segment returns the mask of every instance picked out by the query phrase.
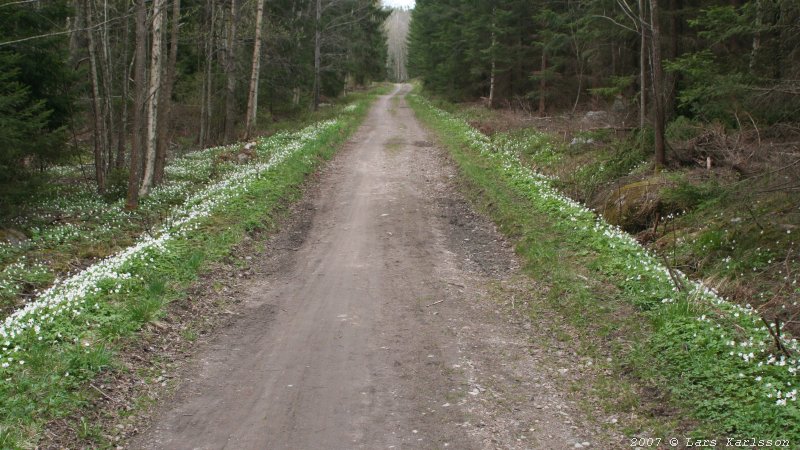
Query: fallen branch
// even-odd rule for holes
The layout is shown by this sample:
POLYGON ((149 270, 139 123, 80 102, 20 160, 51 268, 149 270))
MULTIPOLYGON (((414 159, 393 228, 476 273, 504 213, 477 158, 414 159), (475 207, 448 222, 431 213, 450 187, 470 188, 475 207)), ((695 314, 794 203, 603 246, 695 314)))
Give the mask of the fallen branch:
POLYGON ((779 318, 775 318, 775 326, 776 330, 773 330, 769 322, 762 316, 762 320, 766 326, 770 334, 773 338, 776 345, 779 350, 785 355, 790 358, 792 356, 790 352, 784 345, 781 339, 780 334, 780 323, 779 318))
POLYGON ((668 271, 670 277, 673 283, 680 293, 685 291, 685 287, 679 277, 675 274, 673 269, 666 257, 666 256, 662 255, 665 265, 668 271))
POLYGON ((115 402, 116 401, 96 386, 95 385, 90 383, 90 387, 91 387, 97 391, 99 393, 106 399, 111 402, 115 402))
POLYGON ((433 303, 426 305, 426 307, 430 307, 441 303, 445 301, 447 299, 443 299, 438 301, 437 301, 433 303))

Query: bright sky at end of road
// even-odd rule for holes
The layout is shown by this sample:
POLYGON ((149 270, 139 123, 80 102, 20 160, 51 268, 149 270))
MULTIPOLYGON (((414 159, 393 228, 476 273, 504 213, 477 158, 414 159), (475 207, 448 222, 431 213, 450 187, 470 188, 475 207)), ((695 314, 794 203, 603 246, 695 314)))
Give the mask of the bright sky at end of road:
POLYGON ((413 8, 415 4, 415 0, 382 0, 383 4, 390 7, 409 8, 413 8))

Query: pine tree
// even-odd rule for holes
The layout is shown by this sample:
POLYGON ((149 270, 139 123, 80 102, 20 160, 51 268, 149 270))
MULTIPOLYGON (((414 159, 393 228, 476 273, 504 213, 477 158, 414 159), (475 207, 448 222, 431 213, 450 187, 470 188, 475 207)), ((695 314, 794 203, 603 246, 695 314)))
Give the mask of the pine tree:
POLYGON ((53 0, 35 5, 25 2, 13 2, 2 5, 0 11, 0 63, 0 131, 0 179, 17 178, 24 174, 24 168, 59 160, 66 154, 66 129, 75 110, 75 92, 72 88, 78 77, 68 63, 68 39, 65 34, 55 34, 73 13, 67 0, 53 0))

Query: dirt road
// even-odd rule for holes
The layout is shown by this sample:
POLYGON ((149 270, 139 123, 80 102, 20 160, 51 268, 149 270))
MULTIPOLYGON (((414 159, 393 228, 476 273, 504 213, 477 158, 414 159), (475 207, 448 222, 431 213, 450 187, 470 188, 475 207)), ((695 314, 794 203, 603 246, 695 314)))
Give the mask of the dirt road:
MULTIPOLYGON (((268 243, 265 254, 255 257, 266 273, 250 281, 236 320, 200 346, 176 394, 155 414, 152 426, 129 444, 134 448, 324 449, 377 448, 601 448, 553 377, 559 376, 548 355, 555 352, 530 321, 510 319, 505 306, 525 277, 518 276, 514 254, 488 221, 473 212, 455 188, 456 171, 404 102, 409 86, 398 86, 394 93, 380 99, 350 143, 332 161, 298 208, 291 224, 268 243)), ((537 287, 525 285, 525 293, 537 287)))

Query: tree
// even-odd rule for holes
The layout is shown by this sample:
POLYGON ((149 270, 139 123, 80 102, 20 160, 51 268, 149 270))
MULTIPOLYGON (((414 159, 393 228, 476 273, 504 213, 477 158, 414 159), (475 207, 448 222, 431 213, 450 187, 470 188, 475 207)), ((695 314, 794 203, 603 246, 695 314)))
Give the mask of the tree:
POLYGON ((0 0, 0 59, 4 68, 0 84, 0 123, 5 141, 0 143, 0 166, 8 169, 0 178, 10 178, 24 172, 18 168, 41 168, 64 157, 70 149, 77 153, 89 149, 94 158, 93 173, 99 190, 110 199, 124 189, 119 178, 128 169, 126 206, 136 208, 140 197, 162 182, 172 135, 192 133, 185 124, 196 118, 200 126, 195 141, 202 146, 233 140, 240 121, 249 136, 258 132, 256 119, 261 108, 277 114, 295 114, 301 101, 337 96, 349 85, 363 84, 385 76, 386 51, 381 25, 387 15, 376 0, 321 0, 319 9, 316 0, 257 0, 243 3, 239 0, 0 0), (239 83, 240 61, 251 61, 248 83, 239 83), (65 130, 69 128, 72 139, 68 148, 65 130), (247 112, 238 106, 247 99, 247 112), (270 17, 269 34, 263 30, 270 17))
POLYGON ((171 29, 170 34, 169 53, 165 73, 165 77, 160 96, 162 105, 160 109, 160 115, 157 141, 154 174, 154 182, 156 185, 161 183, 163 179, 167 153, 168 149, 168 139, 172 116, 172 95, 174 86, 176 79, 176 70, 178 51, 180 22, 181 16, 181 4, 180 0, 172 0, 171 29))
POLYGON ((649 53, 647 39, 646 17, 645 0, 638 0, 639 14, 639 22, 637 27, 640 31, 639 73, 640 88, 639 128, 644 129, 647 122, 647 57, 649 53))
POLYGON ((226 28, 227 29, 225 61, 226 86, 225 97, 225 121, 224 138, 225 142, 229 142, 233 139, 236 119, 236 76, 237 46, 238 8, 238 0, 230 0, 226 28))
POLYGON ((107 114, 107 110, 100 93, 100 82, 98 72, 98 59, 95 41, 95 25, 93 19, 93 2, 89 0, 83 0, 83 12, 85 19, 89 58, 94 122, 94 150, 95 174, 98 191, 103 194, 106 188, 107 160, 107 155, 109 148, 106 129, 105 118, 107 114))
POLYGON ((68 154, 66 144, 66 130, 72 121, 72 114, 77 111, 75 84, 79 78, 77 70, 69 62, 69 33, 63 32, 69 23, 69 17, 75 15, 70 2, 63 0, 54 0, 35 4, 28 2, 6 2, 0 9, 0 68, 0 180, 18 179, 34 167, 43 167, 48 163, 61 160, 68 154))
POLYGON ((152 25, 151 56, 149 90, 147 101, 146 153, 144 155, 144 168, 139 196, 147 195, 152 187, 154 180, 158 124, 158 108, 161 86, 161 78, 163 67, 162 57, 163 23, 165 0, 154 0, 152 14, 153 18, 152 25))
POLYGON ((142 154, 145 150, 145 109, 147 102, 146 60, 147 54, 146 48, 147 40, 147 9, 144 0, 135 0, 135 20, 136 24, 135 39, 135 64, 134 75, 135 97, 133 116, 133 127, 131 141, 131 149, 129 161, 129 174, 126 205, 128 209, 137 208, 139 200, 141 165, 142 154))
POLYGON ((387 43, 387 66, 391 80, 402 82, 408 80, 408 72, 407 68, 408 60, 408 37, 411 14, 408 10, 400 9, 393 9, 383 26, 386 35, 387 43))
POLYGON ((666 165, 665 119, 665 110, 663 86, 664 81, 663 76, 663 68, 661 54, 661 29, 659 19, 659 9, 658 0, 650 0, 651 24, 651 55, 654 114, 655 146, 655 161, 656 171, 666 165))
POLYGON ((258 88, 260 71, 262 36, 262 27, 264 8, 264 0, 257 0, 255 35, 250 83, 246 121, 246 137, 248 138, 252 135, 256 123, 258 103, 258 88))
POLYGON ((315 0, 314 43, 314 73, 312 109, 316 111, 319 107, 320 101, 320 92, 321 54, 321 30, 322 26, 321 22, 322 14, 322 0, 315 0))
MULTIPOLYGON (((44 100, 32 101, 30 94, 30 88, 17 81, 19 73, 18 69, 0 72, 0 180, 7 181, 19 173, 18 168, 21 161, 27 156, 36 154, 36 146, 43 144, 37 136, 47 135, 47 124, 51 111, 46 109, 44 100)), ((0 63, 4 67, 13 67, 16 57, 7 53, 0 52, 0 63)))

